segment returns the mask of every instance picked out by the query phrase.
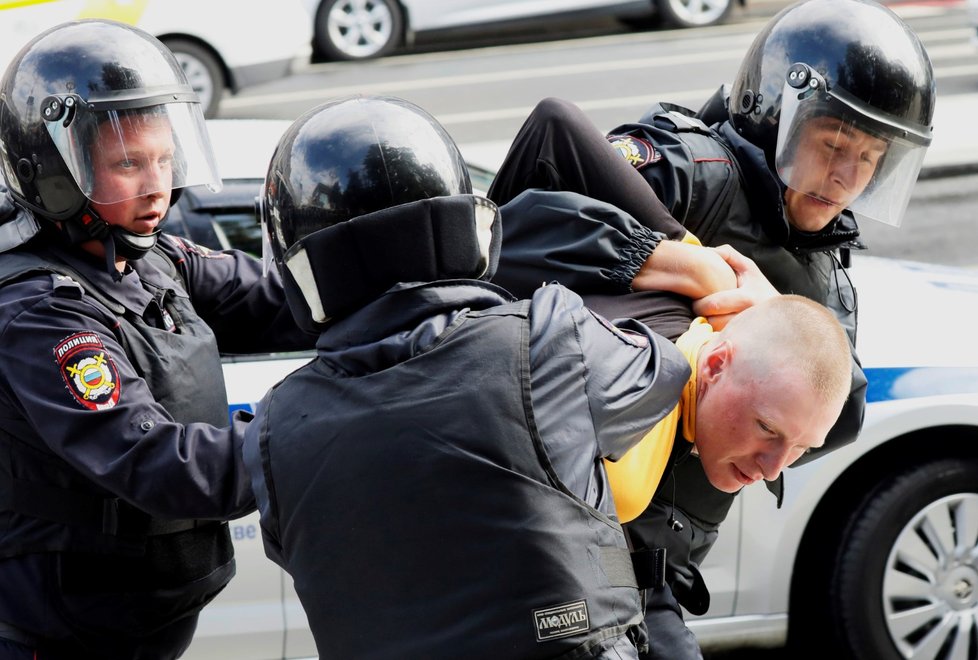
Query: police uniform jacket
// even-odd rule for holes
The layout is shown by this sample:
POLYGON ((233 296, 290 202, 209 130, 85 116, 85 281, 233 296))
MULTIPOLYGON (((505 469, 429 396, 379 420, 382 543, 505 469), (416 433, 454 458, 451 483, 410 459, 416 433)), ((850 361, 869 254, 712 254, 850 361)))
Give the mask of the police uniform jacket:
POLYGON ((255 486, 267 554, 292 574, 322 658, 635 658, 634 634, 642 612, 624 536, 616 520, 601 457, 618 458, 675 405, 690 370, 671 342, 629 319, 614 326, 591 313, 576 294, 559 285, 542 286, 530 300, 518 301, 494 285, 470 280, 401 284, 349 316, 333 322, 319 338, 317 359, 286 378, 264 398, 246 435, 245 455, 255 486))
MULTIPOLYGON (((240 443, 245 420, 237 417, 230 427, 219 353, 309 347, 313 338, 296 329, 277 278, 263 279, 260 263, 242 253, 212 253, 187 241, 162 234, 154 251, 131 263, 118 283, 105 271, 104 260, 38 240, 0 255, 0 436, 0 584, 23 586, 0 589, 0 620, 42 640, 64 640, 67 657, 134 657, 138 640, 187 615, 193 615, 224 586, 233 574, 232 552, 226 524, 207 523, 239 516, 254 508, 254 500, 240 460, 240 443)), ((174 657, 190 642, 187 638, 153 657, 174 657)))

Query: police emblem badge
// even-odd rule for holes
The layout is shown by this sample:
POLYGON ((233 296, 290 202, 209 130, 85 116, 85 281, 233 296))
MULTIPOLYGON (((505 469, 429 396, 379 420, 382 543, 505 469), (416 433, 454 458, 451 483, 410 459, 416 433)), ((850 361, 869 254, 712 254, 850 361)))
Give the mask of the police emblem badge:
POLYGON ((630 135, 608 135, 607 139, 619 154, 636 169, 641 169, 647 165, 660 161, 662 156, 649 141, 630 135))
POLYGON ((54 354, 68 389, 79 404, 90 410, 101 410, 111 408, 117 404, 120 396, 120 386, 117 368, 105 349, 100 338, 94 333, 85 332, 74 334, 61 341, 54 349, 54 354))

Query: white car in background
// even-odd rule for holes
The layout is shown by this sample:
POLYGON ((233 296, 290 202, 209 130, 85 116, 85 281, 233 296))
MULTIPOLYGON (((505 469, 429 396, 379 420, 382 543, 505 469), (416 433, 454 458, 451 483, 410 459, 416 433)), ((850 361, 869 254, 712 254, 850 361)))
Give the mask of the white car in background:
POLYGON ((157 37, 174 53, 199 97, 207 117, 215 117, 225 89, 235 93, 246 87, 279 79, 288 74, 296 61, 308 63, 311 53, 312 26, 300 0, 130 0, 76 0, 0 1, 0 75, 21 48, 37 34, 60 23, 85 18, 106 18, 136 26, 157 37))
POLYGON ((317 51, 330 60, 358 60, 382 56, 403 45, 411 46, 417 33, 464 28, 483 27, 487 29, 504 24, 532 21, 541 22, 576 16, 612 16, 643 26, 653 15, 672 27, 699 27, 716 24, 725 20, 736 2, 743 5, 746 0, 303 0, 314 22, 314 43, 317 51))
MULTIPOLYGON (((749 486, 738 496, 702 571, 712 593, 711 609, 704 616, 687 619, 704 649, 781 645, 790 636, 803 650, 788 650, 787 658, 857 658, 861 660, 972 660, 978 656, 978 351, 973 320, 978 304, 978 271, 856 256, 850 274, 860 299, 858 351, 869 382, 865 425, 859 440, 801 467, 788 469, 783 507, 762 485, 749 486)), ((199 631, 186 658, 252 660, 314 656, 316 650, 290 577, 264 556, 256 513, 231 523, 239 570, 227 589, 201 615, 199 631)), ((212 121, 210 127, 226 187, 220 194, 188 189, 173 212, 167 228, 216 248, 239 244, 256 251, 261 240, 253 203, 274 147, 288 121, 212 121)), ((312 356, 306 354, 228 358, 224 374, 232 408, 252 408, 270 386, 312 356)), ((488 187, 487 171, 477 170, 476 188, 488 187)))

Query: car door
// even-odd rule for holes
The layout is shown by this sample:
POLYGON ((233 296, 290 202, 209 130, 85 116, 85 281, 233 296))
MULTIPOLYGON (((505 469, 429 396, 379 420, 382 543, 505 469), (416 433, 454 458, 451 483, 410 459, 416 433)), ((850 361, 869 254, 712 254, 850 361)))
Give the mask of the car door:
POLYGON ((620 0, 444 0, 436 2, 429 0, 404 0, 403 4, 407 7, 411 18, 411 30, 418 31, 492 23, 536 16, 556 15, 580 10, 627 5, 628 1, 620 0))

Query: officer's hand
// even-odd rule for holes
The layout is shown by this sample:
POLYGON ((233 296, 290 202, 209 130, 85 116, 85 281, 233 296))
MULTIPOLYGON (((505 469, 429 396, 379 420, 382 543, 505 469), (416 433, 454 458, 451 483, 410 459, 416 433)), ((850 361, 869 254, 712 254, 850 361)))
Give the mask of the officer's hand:
POLYGON ((737 275, 737 288, 716 292, 693 302, 693 310, 697 315, 706 317, 715 330, 720 330, 739 312, 757 303, 780 294, 770 283, 753 261, 727 244, 713 249, 737 275))
POLYGON ((652 290, 673 292, 696 300, 717 292, 735 288, 737 284, 737 275, 721 253, 714 249, 672 240, 663 240, 649 256, 632 282, 633 291, 652 290))

